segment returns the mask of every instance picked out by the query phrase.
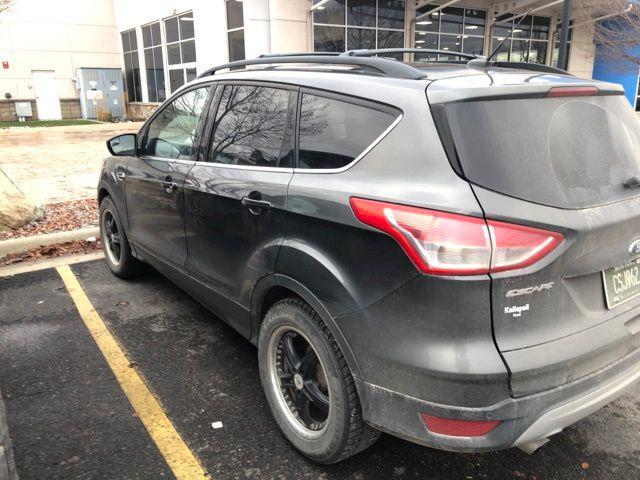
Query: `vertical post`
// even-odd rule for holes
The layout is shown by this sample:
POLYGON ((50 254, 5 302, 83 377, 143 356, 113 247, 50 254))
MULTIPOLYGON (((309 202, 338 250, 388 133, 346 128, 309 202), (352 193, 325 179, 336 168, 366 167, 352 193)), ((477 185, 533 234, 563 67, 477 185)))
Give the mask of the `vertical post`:
POLYGON ((561 29, 560 38, 559 50, 558 67, 562 69, 566 70, 568 66, 568 60, 567 56, 568 50, 568 39, 571 16, 572 0, 564 0, 561 29))

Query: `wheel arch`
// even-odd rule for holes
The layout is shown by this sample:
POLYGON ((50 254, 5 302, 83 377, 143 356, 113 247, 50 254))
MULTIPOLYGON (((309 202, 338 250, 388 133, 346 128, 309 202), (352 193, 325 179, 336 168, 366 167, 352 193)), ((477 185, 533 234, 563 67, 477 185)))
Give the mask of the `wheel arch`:
POLYGON ((260 279, 255 286, 252 293, 250 310, 251 322, 251 328, 250 341, 257 346, 259 333, 264 315, 273 304, 282 299, 294 296, 298 297, 310 305, 321 318, 333 336, 341 350, 353 377, 357 379, 361 378, 359 366, 347 342, 332 316, 319 299, 305 286, 293 278, 280 274, 271 274, 260 279))

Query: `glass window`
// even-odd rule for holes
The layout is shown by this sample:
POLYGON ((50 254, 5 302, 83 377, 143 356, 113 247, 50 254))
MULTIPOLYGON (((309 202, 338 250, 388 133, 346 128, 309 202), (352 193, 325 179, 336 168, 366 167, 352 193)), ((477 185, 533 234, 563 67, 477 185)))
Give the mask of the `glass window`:
POLYGON ((293 157, 292 143, 287 133, 293 129, 293 114, 289 107, 292 94, 287 90, 262 87, 235 85, 226 85, 221 97, 216 118, 216 126, 208 156, 210 162, 234 165, 246 165, 266 167, 290 167, 293 157))
MULTIPOLYGON (((341 52, 350 49, 402 48, 404 44, 404 30, 405 0, 331 0, 322 4, 313 11, 313 17, 314 51, 341 52)), ((402 55, 390 55, 402 60, 402 55)))
POLYGON ((176 42, 180 40, 179 34, 178 17, 174 17, 165 20, 165 29, 166 41, 167 43, 176 42))
POLYGON ((130 102, 137 102, 142 101, 142 92, 140 80, 140 72, 136 33, 135 28, 121 33, 125 70, 125 84, 127 92, 127 97, 130 102))
POLYGON ((238 30, 228 33, 229 53, 229 61, 234 61, 241 60, 245 59, 245 49, 244 30, 238 30))
MULTIPOLYGON (((546 17, 529 16, 512 19, 510 22, 504 22, 494 25, 492 33, 492 49, 497 48, 500 43, 509 36, 510 31, 513 29, 513 33, 512 38, 505 41, 498 54, 494 57, 496 61, 531 62, 535 63, 546 64, 546 58, 548 47, 548 42, 550 27, 550 18, 546 17)), ((506 18, 513 15, 506 14, 506 18)))
POLYGON ((194 29, 193 13, 188 13, 182 15, 177 18, 179 18, 179 22, 180 38, 183 40, 187 39, 194 38, 195 34, 194 29))
MULTIPOLYGON (((416 31, 414 39, 416 48, 449 50, 447 51, 480 54, 484 54, 484 39, 486 16, 486 11, 477 9, 447 8, 431 14, 416 22, 416 31)), ((461 62, 460 57, 455 56, 427 54, 414 54, 415 60, 426 61, 436 61, 461 62)), ((427 5, 417 9, 417 15, 426 13, 438 7, 434 5, 427 5)))
POLYGON ((163 102, 166 98, 163 55, 161 46, 162 42, 160 34, 160 21, 142 27, 147 80, 148 96, 148 101, 153 102, 163 102))
POLYGON ((171 69, 169 71, 170 87, 172 92, 174 92, 185 83, 184 74, 184 69, 171 69))
POLYGON ((461 34, 463 29, 464 10, 460 8, 453 8, 449 7, 451 8, 446 8, 440 11, 441 33, 461 34))
POLYGON ((405 0, 378 0, 378 28, 400 29, 404 29, 405 5, 405 0))
POLYGON ((237 61, 245 59, 245 41, 244 30, 243 9, 243 5, 242 1, 234 0, 226 0, 227 16, 228 57, 230 62, 237 61))
POLYGON ((243 17, 243 4, 241 0, 227 0, 226 3, 227 25, 227 30, 231 29, 240 28, 244 26, 243 17))
POLYGON ((299 168, 320 169, 340 168, 349 164, 380 136, 393 122, 395 116, 378 110, 359 105, 309 94, 303 94, 301 108, 299 132, 299 168))
POLYGON ((344 27, 337 27, 316 25, 314 28, 314 51, 331 52, 341 52, 345 51, 345 31, 344 27))
POLYGON ((209 89, 207 87, 192 90, 183 94, 170 103, 153 119, 149 125, 143 150, 145 155, 171 159, 191 159, 196 139, 198 124, 207 100, 209 89))
POLYGON ((347 49, 375 49, 376 44, 375 29, 348 28, 347 33, 347 49))
POLYGON ((172 92, 187 82, 187 69, 193 68, 197 58, 194 36, 195 35, 193 17, 193 12, 187 12, 164 20, 165 34, 167 41, 166 49, 167 53, 167 63, 169 66, 169 85, 172 92))
POLYGON ((376 0, 350 0, 347 9, 347 21, 348 25, 371 27, 376 27, 376 0))
MULTIPOLYGON (((314 23, 318 23, 338 25, 345 25, 345 0, 330 0, 314 10, 313 11, 313 19, 314 23)), ((314 0, 314 3, 318 3, 319 0, 314 0)))

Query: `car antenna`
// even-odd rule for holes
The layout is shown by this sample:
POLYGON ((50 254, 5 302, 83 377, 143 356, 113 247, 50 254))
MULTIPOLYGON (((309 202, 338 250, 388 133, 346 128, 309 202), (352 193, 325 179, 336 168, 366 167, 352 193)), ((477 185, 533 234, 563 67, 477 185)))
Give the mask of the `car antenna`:
MULTIPOLYGON (((527 16, 532 12, 533 8, 531 8, 524 13, 518 22, 511 30, 503 39, 500 43, 493 51, 484 61, 485 64, 490 62, 491 60, 497 53, 505 42, 511 38, 515 31, 520 25, 527 16)), ((500 23, 499 21, 495 23, 500 23)))

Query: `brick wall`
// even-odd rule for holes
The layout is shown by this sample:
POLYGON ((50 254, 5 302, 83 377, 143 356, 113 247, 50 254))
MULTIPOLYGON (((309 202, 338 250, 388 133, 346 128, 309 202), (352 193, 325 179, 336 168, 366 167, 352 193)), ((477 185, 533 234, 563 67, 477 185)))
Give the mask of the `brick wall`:
POLYGON ((35 100, 21 99, 11 99, 9 100, 0 100, 0 121, 13 121, 17 120, 17 116, 15 114, 15 102, 30 102, 33 115, 32 119, 37 119, 37 109, 35 100))
POLYGON ((6 421, 5 407, 0 393, 0 480, 18 480, 17 472, 16 472, 8 429, 6 421))
MULTIPOLYGON (((13 121, 17 120, 17 116, 15 114, 15 102, 30 102, 33 115, 32 117, 28 117, 28 120, 38 120, 38 115, 36 101, 32 100, 11 99, 9 100, 0 100, 0 121, 13 121)), ((78 99, 69 98, 60 100, 62 119, 77 119, 82 117, 81 111, 80 100, 78 99)))
POLYGON ((152 103, 132 102, 127 105, 127 115, 130 120, 145 120, 149 118, 158 107, 161 104, 157 103, 152 103))
POLYGON ((79 99, 60 99, 62 119, 75 119, 82 118, 81 107, 79 99))

